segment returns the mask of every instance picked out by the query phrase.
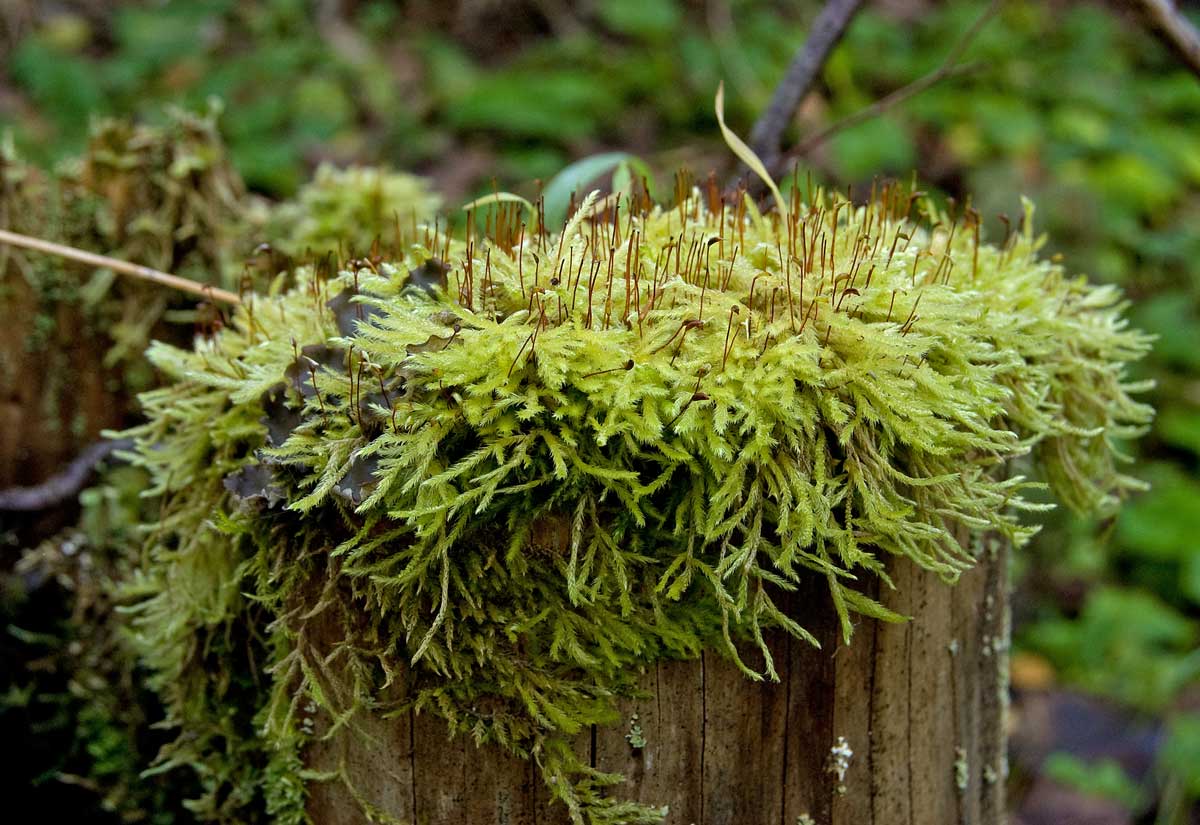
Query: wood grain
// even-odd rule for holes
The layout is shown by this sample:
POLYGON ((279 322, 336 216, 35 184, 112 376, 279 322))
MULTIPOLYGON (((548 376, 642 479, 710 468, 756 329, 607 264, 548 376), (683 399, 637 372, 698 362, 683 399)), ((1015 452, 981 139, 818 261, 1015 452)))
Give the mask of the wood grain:
MULTIPOLYGON (((1003 821, 1007 553, 1003 544, 990 539, 982 545, 980 564, 953 587, 904 561, 889 566, 896 587, 875 594, 887 607, 914 618, 896 626, 858 618, 850 645, 840 640, 824 581, 814 581, 794 597, 788 610, 819 639, 821 649, 778 634, 769 640, 780 682, 751 682, 722 654, 709 652, 700 660, 649 665, 640 676, 638 695, 620 703, 621 723, 580 737, 576 748, 601 770, 622 772, 628 779, 612 792, 624 798, 670 807, 669 825, 794 825, 803 814, 819 825, 998 824, 1003 821), (830 752, 842 736, 853 751, 841 792, 831 768, 830 752), (631 735, 635 716, 645 745, 631 735)), ((366 736, 348 738, 340 757, 360 794, 398 821, 426 825, 561 825, 569 820, 529 764, 463 738, 447 739, 443 722, 427 715, 364 720, 366 736)), ((366 823, 346 785, 330 781, 313 787, 309 808, 316 825, 366 823)), ((310 767, 329 770, 336 750, 324 742, 307 753, 310 767)), ((761 660, 748 648, 746 662, 757 668, 761 660)))
MULTIPOLYGON (((0 271, 0 313, 6 322, 0 325, 0 489, 42 483, 100 437, 102 429, 120 427, 126 420, 128 401, 119 390, 121 377, 102 363, 112 343, 89 326, 81 308, 65 302, 44 305, 10 255, 7 267, 0 271)), ((31 546, 72 521, 76 508, 73 496, 68 504, 35 514, 0 514, 0 527, 14 532, 22 546, 31 546)))

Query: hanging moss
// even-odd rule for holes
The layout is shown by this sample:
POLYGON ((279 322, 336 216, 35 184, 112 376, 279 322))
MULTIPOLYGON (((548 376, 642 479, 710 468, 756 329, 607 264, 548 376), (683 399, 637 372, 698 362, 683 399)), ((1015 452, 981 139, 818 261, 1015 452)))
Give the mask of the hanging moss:
POLYGON ((4 651, 11 675, 0 703, 0 719, 14 738, 36 731, 35 741, 23 753, 18 776, 29 776, 34 789, 20 789, 30 795, 17 802, 43 806, 50 817, 101 810, 112 814, 112 821, 166 824, 191 819, 180 803, 196 791, 192 777, 173 777, 174 781, 149 781, 140 775, 170 735, 152 727, 160 713, 157 697, 142 684, 144 676, 126 639, 114 594, 136 576, 137 525, 154 516, 149 503, 138 496, 146 481, 142 470, 119 466, 106 472, 104 482, 80 494, 80 522, 23 553, 14 570, 0 574, 4 595, 0 602, 9 635, 4 651))
POLYGON ((953 579, 974 562, 956 535, 994 532, 1020 544, 1035 530, 1018 520, 1034 482, 1009 472, 1017 459, 1030 455, 1058 499, 1080 509, 1107 510, 1138 483, 1118 472, 1118 442, 1136 435, 1151 417, 1123 373, 1147 348, 1146 336, 1125 328, 1119 291, 1089 284, 1039 256, 1030 223, 1000 246, 981 244, 977 215, 955 221, 893 187, 864 207, 821 193, 782 216, 693 194, 671 209, 638 200, 617 211, 588 199, 559 236, 534 231, 508 210, 488 220, 488 236, 456 241, 427 231, 402 257, 331 277, 302 269, 295 284, 247 302, 224 331, 188 350, 155 344, 148 356, 171 383, 141 397, 149 422, 132 431, 160 504, 135 620, 141 647, 181 734, 164 765, 191 764, 208 792, 195 808, 212 819, 248 821, 269 806, 279 822, 304 821, 300 748, 314 734, 299 709, 315 702, 334 720, 326 736, 354 736, 354 714, 415 709, 444 717, 451 730, 535 760, 552 793, 579 823, 656 822, 663 811, 620 800, 619 777, 596 772, 574 754, 571 739, 590 724, 616 723, 615 698, 632 690, 636 665, 723 649, 753 680, 777 677, 763 634, 773 627, 814 642, 778 605, 805 578, 821 577, 848 639, 852 613, 902 621, 863 593, 895 556, 953 579), (758 655, 741 658, 734 642, 756 641, 758 655))

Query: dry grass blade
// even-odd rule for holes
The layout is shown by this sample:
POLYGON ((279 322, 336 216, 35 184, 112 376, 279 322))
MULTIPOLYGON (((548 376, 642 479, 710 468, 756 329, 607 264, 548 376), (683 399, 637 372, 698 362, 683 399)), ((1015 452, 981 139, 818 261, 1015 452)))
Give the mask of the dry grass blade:
POLYGON ((715 100, 715 112, 719 127, 726 143, 734 154, 767 185, 774 197, 779 214, 784 216, 787 212, 786 204, 778 187, 757 154, 726 125, 724 117, 724 85, 722 81, 718 88, 715 100))
POLYGON ((502 203, 518 203, 525 207, 532 214, 536 214, 536 206, 525 198, 515 194, 507 192, 495 192, 472 201, 462 207, 463 212, 468 212, 479 207, 502 203))
POLYGON ((119 273, 193 294, 211 301, 218 301, 235 305, 241 303, 241 298, 235 293, 151 268, 68 246, 0 229, 0 243, 41 252, 101 268, 107 268, 119 273))

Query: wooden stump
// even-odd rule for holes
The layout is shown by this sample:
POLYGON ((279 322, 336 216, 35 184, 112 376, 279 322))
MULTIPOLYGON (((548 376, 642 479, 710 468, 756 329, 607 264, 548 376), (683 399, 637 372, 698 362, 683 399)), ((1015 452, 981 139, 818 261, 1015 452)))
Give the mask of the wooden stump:
MULTIPOLYGON (((129 402, 117 371, 104 367, 103 358, 112 342, 106 337, 89 329, 79 305, 65 301, 42 302, 14 262, 10 251, 8 268, 0 272, 0 316, 5 320, 0 326, 0 488, 42 483, 99 438, 102 429, 121 426, 126 421, 129 402)), ((0 526, 16 532, 19 543, 31 545, 71 522, 75 508, 74 498, 62 505, 40 513, 0 513, 0 526)))
MULTIPOLYGON (((897 589, 877 594, 884 605, 914 619, 898 626, 860 618, 851 645, 840 642, 823 581, 797 601, 796 617, 821 641, 822 649, 779 635, 771 640, 781 682, 753 683, 717 653, 706 653, 701 660, 665 663, 647 668, 639 685, 648 696, 623 703, 624 726, 594 729, 577 744, 597 768, 624 773, 628 780, 612 793, 670 808, 667 823, 706 825, 896 825, 900 823, 998 825, 1003 819, 1006 764, 1004 723, 1007 683, 1007 551, 996 541, 954 588, 905 561, 891 566, 897 589), (838 752, 849 755, 839 782, 838 752)), ((533 766, 494 748, 477 748, 467 737, 447 739, 445 722, 429 714, 366 720, 355 734, 311 746, 307 764, 320 771, 342 770, 347 781, 313 783, 308 809, 317 825, 365 823, 361 800, 399 821, 416 825, 555 825, 568 821, 563 806, 552 803, 533 766)))

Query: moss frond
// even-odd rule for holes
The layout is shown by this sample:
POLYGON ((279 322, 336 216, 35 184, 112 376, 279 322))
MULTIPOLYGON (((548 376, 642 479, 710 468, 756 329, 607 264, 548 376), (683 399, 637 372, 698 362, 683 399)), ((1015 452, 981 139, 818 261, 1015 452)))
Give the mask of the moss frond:
POLYGON ((439 198, 429 190, 425 182, 416 176, 373 167, 338 168, 328 164, 321 164, 311 181, 301 188, 294 199, 284 202, 274 209, 267 226, 268 234, 281 250, 292 256, 335 254, 365 254, 377 240, 388 248, 417 223, 423 224, 432 217, 441 204, 439 198))
POLYGON ((974 562, 960 535, 997 533, 1020 545, 1034 530, 1018 518, 1035 483, 1009 470, 1028 455, 1059 499, 1078 509, 1108 509, 1139 484, 1119 471, 1117 444, 1141 431, 1152 412, 1132 398, 1125 366, 1146 352, 1147 337, 1124 326, 1121 297, 1038 257, 1031 224, 999 246, 981 243, 977 215, 956 221, 891 186, 865 206, 820 193, 784 214, 767 214, 695 192, 670 209, 637 199, 606 211, 590 197, 559 236, 524 225, 518 211, 497 210, 483 234, 455 240, 428 228, 402 259, 328 277, 304 269, 293 287, 249 301, 222 333, 188 351, 157 344, 149 357, 171 383, 141 398, 150 420, 133 432, 164 512, 151 537, 150 585, 137 620, 178 722, 185 730, 221 707, 197 662, 238 628, 256 637, 270 674, 259 711, 262 742, 297 742, 296 704, 308 696, 343 724, 357 711, 414 707, 442 715, 452 730, 532 758, 577 823, 657 821, 662 812, 620 801, 615 778, 581 764, 569 745, 580 729, 613 721, 615 697, 630 690, 634 665, 724 648, 752 679, 777 676, 762 633, 774 627, 814 641, 780 606, 804 577, 821 576, 848 639, 851 613, 901 621, 863 593, 861 582, 899 556, 952 580, 974 562), (756 639, 762 659, 745 661, 734 644, 756 639), (326 622, 338 629, 326 647, 317 641, 326 622))

